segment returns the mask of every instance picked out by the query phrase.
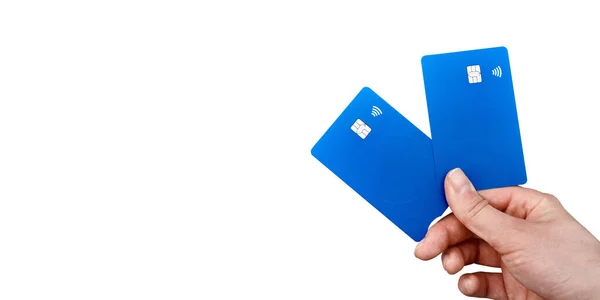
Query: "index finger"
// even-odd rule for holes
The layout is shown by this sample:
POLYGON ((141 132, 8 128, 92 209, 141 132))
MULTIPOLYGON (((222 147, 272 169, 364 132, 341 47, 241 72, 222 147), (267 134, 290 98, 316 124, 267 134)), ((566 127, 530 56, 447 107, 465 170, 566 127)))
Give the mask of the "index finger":
POLYGON ((425 237, 415 248, 415 256, 420 259, 425 260, 429 260, 437 256, 450 247, 473 237, 475 235, 463 225, 452 212, 444 217, 429 229, 425 237))

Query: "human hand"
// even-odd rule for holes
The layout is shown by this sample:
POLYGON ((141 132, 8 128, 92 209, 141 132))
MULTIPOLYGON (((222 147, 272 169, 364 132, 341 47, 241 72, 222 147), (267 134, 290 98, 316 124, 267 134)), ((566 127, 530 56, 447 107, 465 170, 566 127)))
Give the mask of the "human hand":
POLYGON ((449 274, 457 274, 465 265, 475 264, 500 268, 500 273, 480 272, 462 275, 458 283, 460 291, 467 296, 496 299, 600 299, 600 242, 568 213, 554 196, 523 187, 513 187, 476 191, 470 181, 459 168, 449 172, 445 180, 445 194, 452 212, 431 227, 425 237, 415 248, 415 257, 424 260, 429 260, 441 254, 443 267, 449 274))

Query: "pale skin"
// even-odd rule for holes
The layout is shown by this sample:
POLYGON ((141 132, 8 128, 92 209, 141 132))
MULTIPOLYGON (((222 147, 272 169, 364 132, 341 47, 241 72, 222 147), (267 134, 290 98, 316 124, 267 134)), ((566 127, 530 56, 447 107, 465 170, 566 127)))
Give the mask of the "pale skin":
POLYGON ((449 172, 445 180, 445 194, 452 212, 430 228, 426 236, 415 248, 415 257, 424 260, 430 260, 441 254, 443 268, 450 274, 457 274, 465 265, 476 264, 499 268, 497 273, 480 272, 462 275, 458 282, 459 289, 464 295, 478 298, 501 299, 548 299, 557 300, 600 299, 600 242, 565 210, 556 197, 532 189, 513 187, 476 191, 470 181, 459 168, 449 172))

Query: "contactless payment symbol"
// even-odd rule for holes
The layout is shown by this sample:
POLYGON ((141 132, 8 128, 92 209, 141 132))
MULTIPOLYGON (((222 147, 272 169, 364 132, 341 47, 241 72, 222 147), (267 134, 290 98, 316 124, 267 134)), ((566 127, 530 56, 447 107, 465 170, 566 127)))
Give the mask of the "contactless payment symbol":
POLYGON ((383 112, 380 108, 376 106, 372 106, 371 116, 376 117, 383 114, 383 112))
POLYGON ((368 136, 371 131, 371 128, 361 120, 357 119, 351 127, 351 130, 357 134, 357 135, 363 139, 364 139, 368 136))
POLYGON ((502 70, 500 66, 498 66, 492 70, 492 75, 493 75, 500 78, 502 77, 502 70))
POLYGON ((467 66, 468 80, 470 84, 478 83, 482 82, 481 70, 479 65, 470 65, 472 66, 467 66))

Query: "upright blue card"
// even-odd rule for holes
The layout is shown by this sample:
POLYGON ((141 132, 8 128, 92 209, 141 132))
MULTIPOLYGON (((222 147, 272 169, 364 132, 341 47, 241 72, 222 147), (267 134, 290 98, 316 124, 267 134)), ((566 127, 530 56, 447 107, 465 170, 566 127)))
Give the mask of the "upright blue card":
POLYGON ((506 47, 484 49, 423 56, 422 67, 437 175, 439 187, 443 184, 443 180, 447 172, 459 166, 471 180, 477 190, 524 184, 527 179, 508 54, 506 47))
POLYGON ((311 150, 312 155, 386 217, 415 241, 421 241, 433 220, 443 214, 447 207, 447 202, 436 186, 436 181, 431 139, 410 122, 369 88, 363 88, 360 92, 335 121, 311 150))

